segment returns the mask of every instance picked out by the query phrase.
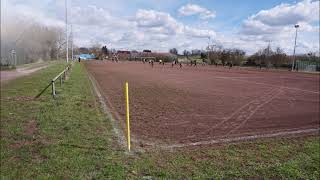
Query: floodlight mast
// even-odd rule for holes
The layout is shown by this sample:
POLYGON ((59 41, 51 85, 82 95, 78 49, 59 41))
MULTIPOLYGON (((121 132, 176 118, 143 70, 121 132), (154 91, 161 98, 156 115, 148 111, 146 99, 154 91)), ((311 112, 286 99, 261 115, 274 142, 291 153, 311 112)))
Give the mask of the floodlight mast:
POLYGON ((74 58, 74 54, 73 41, 73 27, 71 23, 71 52, 72 56, 71 59, 73 62, 74 58))
POLYGON ((67 64, 69 60, 68 57, 69 59, 68 54, 68 13, 67 4, 67 0, 65 0, 65 17, 66 31, 66 60, 67 64))
POLYGON ((299 27, 299 25, 297 24, 294 26, 296 30, 295 37, 294 49, 293 54, 292 69, 291 68, 292 72, 294 70, 295 62, 295 55, 296 47, 297 35, 297 31, 299 27))
POLYGON ((209 63, 210 62, 209 57, 210 43, 210 38, 212 37, 208 36, 208 44, 207 57, 208 62, 206 63, 209 63))

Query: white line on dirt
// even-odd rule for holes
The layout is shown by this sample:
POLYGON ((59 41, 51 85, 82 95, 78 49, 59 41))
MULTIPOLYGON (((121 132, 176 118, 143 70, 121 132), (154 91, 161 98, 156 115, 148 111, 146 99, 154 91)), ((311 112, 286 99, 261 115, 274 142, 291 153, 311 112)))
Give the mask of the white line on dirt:
POLYGON ((225 138, 212 140, 195 142, 193 143, 187 143, 175 144, 164 146, 165 145, 158 146, 162 149, 170 149, 187 147, 194 146, 204 145, 208 145, 222 143, 227 143, 231 142, 244 141, 257 139, 262 138, 268 138, 281 136, 292 135, 307 133, 319 133, 320 128, 316 128, 312 129, 308 129, 292 131, 276 132, 278 133, 264 134, 259 135, 243 136, 239 137, 225 138))
POLYGON ((267 104, 277 97, 277 96, 283 92, 281 88, 274 94, 270 94, 273 96, 269 97, 268 98, 265 102, 263 102, 259 105, 256 107, 255 107, 253 111, 249 112, 249 115, 246 115, 246 117, 244 121, 243 121, 236 127, 229 132, 227 133, 229 134, 237 130, 245 124, 256 112, 257 111, 266 104, 267 104))
POLYGON ((315 91, 307 90, 291 87, 283 86, 279 86, 265 83, 261 83, 252 81, 237 79, 228 77, 214 77, 217 78, 224 79, 228 79, 236 81, 244 82, 249 83, 260 85, 264 85, 272 87, 276 87, 281 88, 292 90, 305 92, 309 93, 318 94, 320 93, 319 91, 315 91))
MULTIPOLYGON (((202 132, 201 133, 203 134, 208 132, 224 124, 230 120, 231 120, 231 118, 237 114, 241 113, 242 110, 251 104, 259 100, 259 99, 254 98, 256 99, 254 99, 243 105, 241 107, 236 110, 231 114, 225 118, 221 119, 223 120, 221 121, 215 125, 206 130, 205 130, 202 132)), ((269 91, 266 93, 261 97, 259 98, 265 98, 265 97, 270 95, 271 94, 272 94, 275 89, 271 89, 273 90, 269 91)))
POLYGON ((118 140, 118 142, 121 146, 125 147, 126 145, 126 139, 124 135, 124 134, 119 126, 113 117, 110 110, 106 104, 105 101, 104 97, 101 94, 98 86, 99 86, 95 80, 88 71, 88 76, 92 84, 94 90, 97 96, 102 107, 104 112, 110 120, 114 134, 115 134, 118 140))

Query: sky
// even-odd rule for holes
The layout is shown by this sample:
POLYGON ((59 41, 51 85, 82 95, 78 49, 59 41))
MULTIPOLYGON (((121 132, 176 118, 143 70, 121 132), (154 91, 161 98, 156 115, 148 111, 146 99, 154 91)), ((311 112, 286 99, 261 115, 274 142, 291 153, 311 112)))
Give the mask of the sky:
MULTIPOLYGON (((258 50, 265 47, 270 43, 272 48, 281 47, 287 54, 293 54, 295 31, 294 25, 299 23, 297 42, 297 53, 319 52, 319 0, 210 0, 89 0, 67 0, 69 28, 72 23, 75 45, 87 47, 94 45, 105 45, 110 48, 125 50, 139 50, 148 49, 166 52, 171 48, 177 48, 180 53, 184 50, 199 49, 205 49, 208 43, 221 46, 225 48, 238 48, 243 50, 248 54, 252 54, 258 50)), ((6 23, 19 20, 26 21, 32 20, 43 25, 65 28, 65 0, 1 0, 1 25, 2 31, 6 31, 6 23)))

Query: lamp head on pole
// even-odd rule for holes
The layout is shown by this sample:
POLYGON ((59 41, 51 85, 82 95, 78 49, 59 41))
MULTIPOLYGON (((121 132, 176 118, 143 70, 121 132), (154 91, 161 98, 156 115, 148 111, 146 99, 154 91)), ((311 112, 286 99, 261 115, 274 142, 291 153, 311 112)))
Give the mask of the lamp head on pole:
POLYGON ((298 28, 299 28, 299 25, 297 24, 293 27, 298 28))

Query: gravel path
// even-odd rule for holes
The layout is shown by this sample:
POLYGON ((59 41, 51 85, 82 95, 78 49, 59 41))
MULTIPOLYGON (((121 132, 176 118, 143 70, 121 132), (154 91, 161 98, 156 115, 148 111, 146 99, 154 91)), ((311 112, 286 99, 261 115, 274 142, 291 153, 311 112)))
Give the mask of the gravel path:
POLYGON ((35 67, 29 67, 17 68, 16 70, 4 71, 0 71, 0 77, 1 83, 4 82, 6 82, 17 78, 20 77, 24 76, 29 75, 37 71, 47 67, 49 65, 47 64, 44 65, 35 67))

